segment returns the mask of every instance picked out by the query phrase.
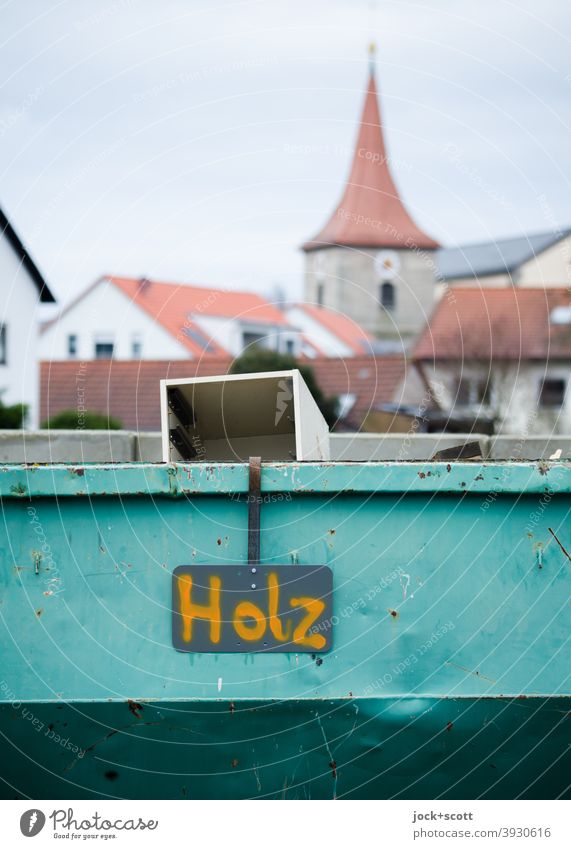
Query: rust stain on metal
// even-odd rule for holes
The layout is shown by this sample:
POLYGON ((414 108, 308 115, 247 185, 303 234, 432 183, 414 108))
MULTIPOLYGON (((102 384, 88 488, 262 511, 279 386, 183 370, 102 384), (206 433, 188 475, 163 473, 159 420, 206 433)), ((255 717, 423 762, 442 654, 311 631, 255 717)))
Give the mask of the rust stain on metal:
POLYGON ((39 609, 35 611, 35 614, 37 618, 41 617, 43 611, 40 607, 39 609))
POLYGON ((332 772, 332 778, 335 779, 337 778, 337 765, 335 760, 332 760, 329 764, 329 766, 332 772))
POLYGON ((394 619, 398 618, 399 614, 395 609, 389 609, 389 613, 394 619))
POLYGON ((128 699, 128 707, 130 712, 136 717, 141 719, 141 711, 143 710, 143 706, 139 703, 134 700, 128 699))
POLYGON ((448 721, 446 727, 446 731, 451 731, 454 725, 452 721, 448 721))

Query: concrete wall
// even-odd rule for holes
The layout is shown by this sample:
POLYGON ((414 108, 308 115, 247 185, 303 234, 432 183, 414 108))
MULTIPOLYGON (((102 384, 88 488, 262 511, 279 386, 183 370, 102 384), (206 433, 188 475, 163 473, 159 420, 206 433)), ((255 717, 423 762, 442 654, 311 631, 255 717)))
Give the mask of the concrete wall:
MULTIPOLYGON (((95 462, 128 462, 135 459, 135 433, 120 431, 87 430, 31 431, 0 430, 0 463, 58 463, 63 462, 72 463, 95 462)), ((152 434, 159 445, 160 441, 160 434, 152 434)))
MULTIPOLYGON (((560 449, 562 460, 571 459, 571 435, 558 437, 549 435, 531 437, 513 436, 489 436, 474 434, 332 434, 330 438, 331 459, 335 461, 429 461, 436 452, 468 442, 479 441, 484 459, 492 460, 512 459, 516 461, 548 459, 560 449)), ((20 463, 151 462, 159 462, 161 458, 161 437, 159 433, 136 433, 128 431, 12 431, 0 431, 0 463, 20 463)))

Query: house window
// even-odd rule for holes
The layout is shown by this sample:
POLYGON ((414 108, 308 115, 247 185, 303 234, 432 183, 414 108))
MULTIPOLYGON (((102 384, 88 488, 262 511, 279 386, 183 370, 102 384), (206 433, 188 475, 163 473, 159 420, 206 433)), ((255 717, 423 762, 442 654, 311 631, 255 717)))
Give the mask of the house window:
POLYGON ((395 309, 396 301, 396 294, 394 285, 386 280, 380 287, 380 303, 383 308, 388 311, 392 311, 395 309))
POLYGON ((67 346, 68 356, 71 358, 75 358, 77 355, 77 348, 78 338, 76 334, 70 334, 67 338, 67 346))
POLYGON ((113 358, 114 348, 113 342, 95 342, 95 359, 109 359, 113 358))
POLYGON ((7 364, 7 326, 4 324, 0 324, 0 364, 3 365, 7 364))
POLYGON ((286 353, 292 355, 294 354, 295 350, 295 344, 293 339, 287 339, 285 345, 286 353))
POLYGON ((320 307, 324 305, 324 285, 320 282, 317 286, 317 292, 316 296, 317 304, 320 307))
POLYGON ((135 359, 141 359, 143 346, 141 337, 135 334, 132 338, 131 348, 132 358, 135 359))
POLYGON ((561 407, 564 401, 566 389, 566 381, 563 379, 545 379, 540 383, 539 400, 539 405, 543 407, 561 407))
POLYGON ((469 377, 470 378, 463 377, 458 380, 456 391, 455 405, 459 406, 466 406, 485 405, 490 403, 490 380, 486 377, 479 378, 469 377))

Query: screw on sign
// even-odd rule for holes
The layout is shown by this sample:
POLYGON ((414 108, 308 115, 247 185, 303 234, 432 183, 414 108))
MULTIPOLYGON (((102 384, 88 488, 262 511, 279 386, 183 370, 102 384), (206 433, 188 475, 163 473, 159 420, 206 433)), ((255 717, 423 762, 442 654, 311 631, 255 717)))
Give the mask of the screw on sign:
POLYGON ((24 836, 31 837, 38 835, 44 827, 46 820, 44 813, 40 810, 36 809, 32 809, 23 813, 20 819, 20 830, 24 836))

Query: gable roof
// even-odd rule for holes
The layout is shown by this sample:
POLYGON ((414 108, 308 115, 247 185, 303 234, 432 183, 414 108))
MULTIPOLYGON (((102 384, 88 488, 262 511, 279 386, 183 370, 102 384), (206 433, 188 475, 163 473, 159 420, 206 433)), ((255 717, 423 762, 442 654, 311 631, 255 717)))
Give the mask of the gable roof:
POLYGON ((40 302, 49 303, 54 303, 56 299, 51 292, 47 283, 24 245, 13 228, 4 212, 0 208, 0 230, 6 237, 26 270, 32 279, 38 290, 40 298, 40 302))
POLYGON ((416 248, 433 249, 438 247, 438 243, 421 230, 413 220, 403 203, 394 182, 389 166, 386 152, 374 72, 371 68, 367 91, 349 176, 341 199, 327 223, 317 235, 303 245, 305 252, 332 245, 384 248, 416 248))
POLYGON ((231 355, 194 321, 192 317, 207 316, 238 320, 247 323, 275 326, 288 326, 283 313, 262 297, 254 293, 196 286, 178 283, 153 281, 145 278, 135 278, 107 275, 99 278, 63 309, 59 315, 43 325, 42 332, 57 322, 61 316, 68 312, 97 286, 105 282, 116 287, 134 304, 146 313, 193 355, 200 357, 214 357, 231 355))
MULTIPOLYGON (((368 333, 353 320, 344 314, 324 307, 300 303, 292 306, 301 310, 344 344, 354 353, 358 355, 371 355, 374 337, 368 333)), ((306 334, 311 345, 317 347, 310 335, 306 334)))
POLYGON ((489 275, 511 273, 524 263, 571 234, 571 227, 561 231, 541 233, 532 235, 499 239, 494 241, 471 244, 449 248, 442 248, 436 253, 436 258, 440 279, 446 280, 458 278, 484 277, 489 275))
POLYGON ((458 287, 453 290, 451 297, 443 295, 413 352, 414 359, 430 361, 474 359, 488 361, 492 359, 516 360, 525 359, 544 360, 571 359, 571 310, 569 310, 569 322, 558 323, 552 312, 558 307, 571 307, 571 293, 568 289, 551 287, 526 288, 507 287, 495 288, 473 287, 458 287))
POLYGON ((254 293, 210 288, 140 279, 113 276, 106 278, 155 321, 162 326, 184 346, 198 356, 218 356, 229 355, 227 351, 212 339, 192 320, 192 316, 211 316, 258 324, 282 326, 288 324, 282 313, 262 297, 254 293))

